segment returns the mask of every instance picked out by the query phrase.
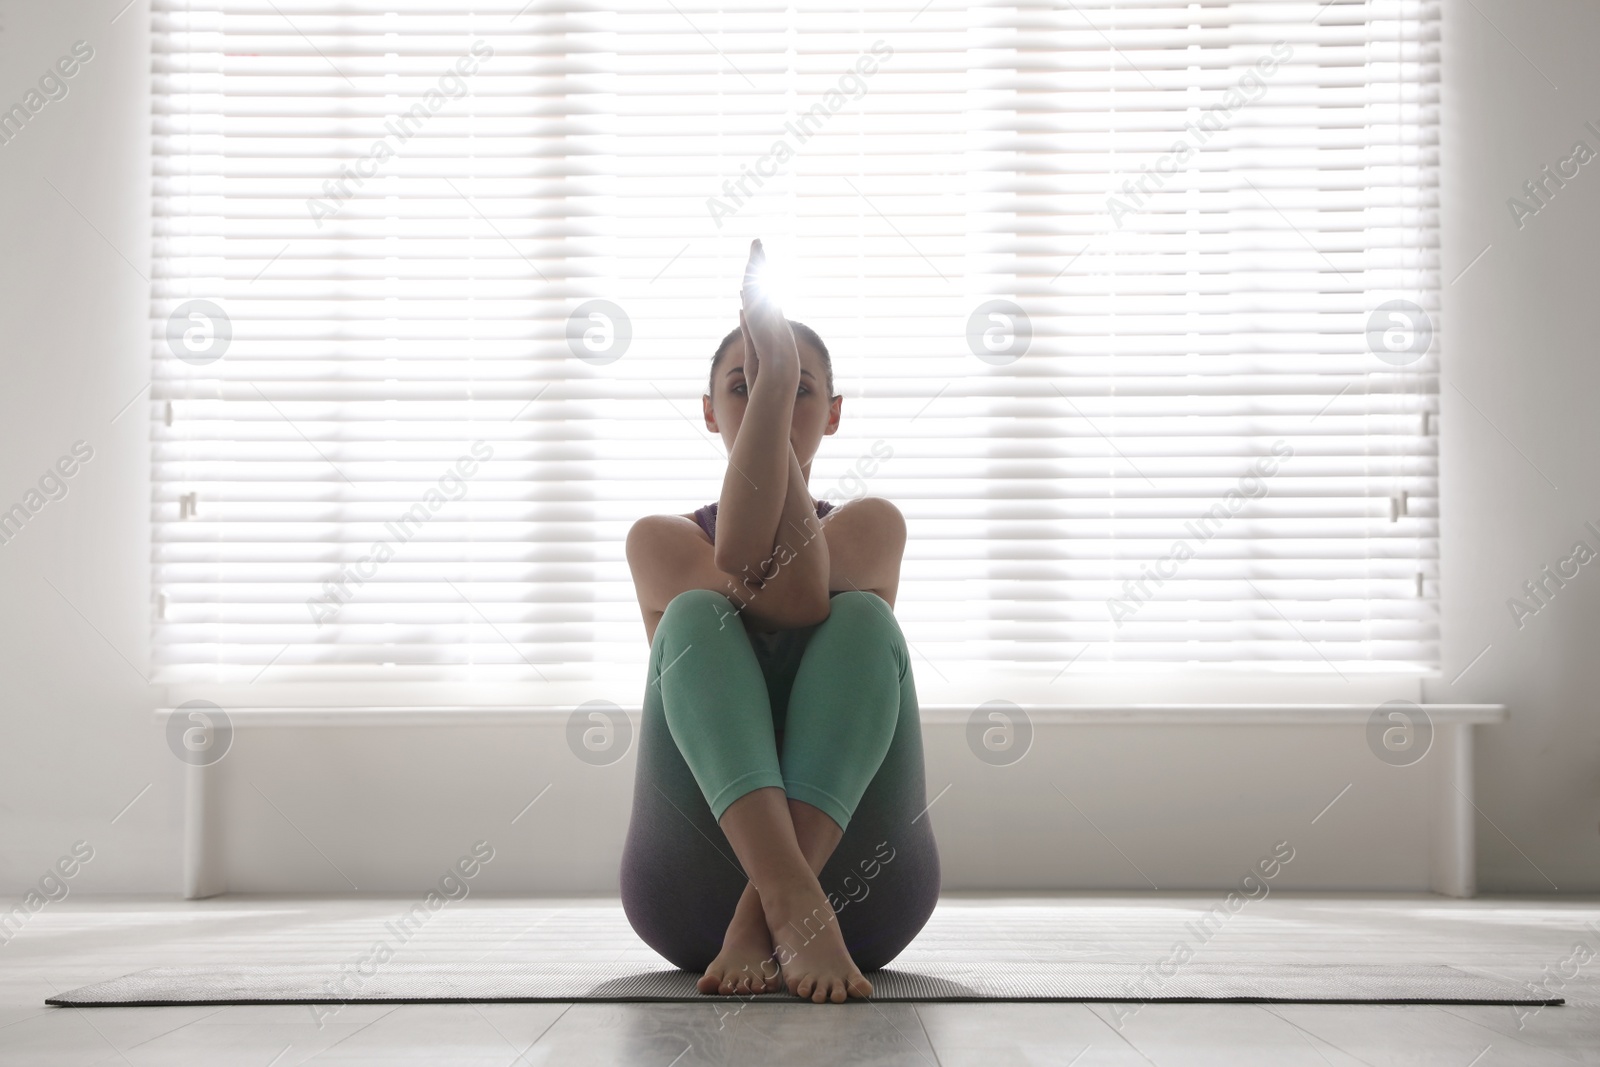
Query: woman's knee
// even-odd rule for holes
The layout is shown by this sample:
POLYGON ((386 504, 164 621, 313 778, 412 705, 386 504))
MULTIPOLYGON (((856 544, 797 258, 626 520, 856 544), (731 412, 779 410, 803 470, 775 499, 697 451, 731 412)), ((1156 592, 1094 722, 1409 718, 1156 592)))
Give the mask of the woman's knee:
POLYGON ((658 624, 658 628, 669 628, 675 630, 685 626, 702 627, 710 625, 712 629, 723 630, 738 622, 738 613, 732 601, 725 595, 714 590, 702 588, 684 590, 668 603, 658 624))
POLYGON ((691 588, 678 593, 667 606, 666 611, 676 611, 703 610, 707 607, 718 608, 731 605, 729 598, 723 594, 707 588, 691 588))
POLYGON ((833 594, 830 599, 830 621, 836 613, 853 621, 881 622, 898 628, 898 624, 887 602, 875 592, 868 590, 854 589, 833 594))
POLYGON ((829 617, 820 625, 851 631, 853 641, 870 641, 875 636, 892 645, 904 645, 904 636, 897 619, 886 601, 876 593, 868 590, 849 590, 831 596, 829 617))

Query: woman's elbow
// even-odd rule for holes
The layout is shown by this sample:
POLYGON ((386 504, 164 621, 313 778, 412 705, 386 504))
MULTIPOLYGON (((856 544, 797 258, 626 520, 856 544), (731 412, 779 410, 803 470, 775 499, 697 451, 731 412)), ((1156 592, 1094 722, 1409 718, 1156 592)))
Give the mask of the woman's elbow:
POLYGON ((719 544, 714 548, 713 561, 718 570, 726 575, 745 578, 760 581, 760 568, 750 562, 749 556, 732 547, 719 544))
POLYGON ((771 546, 763 550, 740 545, 731 541, 714 545, 713 554, 714 565, 725 574, 746 580, 758 582, 771 578, 776 556, 771 546))

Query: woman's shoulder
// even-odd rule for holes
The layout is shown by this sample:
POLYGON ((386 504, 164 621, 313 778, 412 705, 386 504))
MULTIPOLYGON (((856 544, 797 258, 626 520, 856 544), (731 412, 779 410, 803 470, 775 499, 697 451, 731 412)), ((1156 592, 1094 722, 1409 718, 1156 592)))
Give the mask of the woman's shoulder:
POLYGON ((630 537, 647 537, 666 531, 675 536, 681 532, 696 531, 704 538, 709 541, 705 536, 706 531, 697 514, 698 513, 661 513, 645 515, 635 519, 630 530, 630 537))
POLYGON ((650 603, 653 611, 661 612, 674 594, 682 589, 702 585, 714 576, 713 543, 692 516, 679 513, 659 513, 641 516, 634 520, 625 537, 624 554, 635 581, 641 604, 650 603))
POLYGON ((846 502, 833 509, 822 521, 823 532, 829 539, 830 551, 836 546, 843 550, 854 549, 854 554, 898 560, 903 556, 908 534, 905 520, 897 505, 885 498, 864 496, 846 502))
POLYGON ((850 499, 829 509, 828 517, 832 518, 848 515, 853 519, 862 518, 888 522, 893 525, 903 525, 903 515, 895 504, 886 498, 873 496, 864 496, 850 499))
POLYGON ((634 520, 634 525, 657 525, 664 524, 679 525, 681 519, 693 524, 696 520, 696 512, 687 513, 659 513, 640 516, 634 520))

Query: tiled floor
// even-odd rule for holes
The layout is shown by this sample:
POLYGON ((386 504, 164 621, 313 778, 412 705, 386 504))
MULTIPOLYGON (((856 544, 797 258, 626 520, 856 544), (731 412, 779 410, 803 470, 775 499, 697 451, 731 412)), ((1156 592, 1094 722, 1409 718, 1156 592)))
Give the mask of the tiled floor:
MULTIPOLYGON (((1593 898, 1483 898, 1460 902, 1426 895, 1297 895, 1279 891, 1242 909, 1194 956, 1199 961, 1442 962, 1518 982, 1543 982, 1569 1003, 1553 1007, 1266 1004, 946 1003, 817 1005, 775 998, 682 1004, 289 1005, 79 1009, 46 1007, 45 996, 147 967, 225 961, 342 963, 360 957, 414 898, 402 896, 341 899, 229 896, 201 902, 75 897, 45 906, 0 952, 0 1064, 287 1067, 292 1064, 618 1064, 683 1067, 695 1064, 1007 1065, 1343 1065, 1437 1064, 1444 1067, 1600 1063, 1600 901, 1593 898)), ((1218 895, 1161 893, 1136 895, 946 894, 933 921, 981 922, 991 914, 1012 946, 995 956, 994 966, 1051 952, 1079 960, 1158 962, 1218 895), (1069 947, 1028 941, 1028 908, 1066 908, 1082 934, 1069 947)), ((474 896, 443 908, 395 959, 509 962, 555 951, 658 969, 664 962, 634 938, 615 899, 513 900, 474 896), (561 931, 613 914, 612 938, 576 946, 561 931)))

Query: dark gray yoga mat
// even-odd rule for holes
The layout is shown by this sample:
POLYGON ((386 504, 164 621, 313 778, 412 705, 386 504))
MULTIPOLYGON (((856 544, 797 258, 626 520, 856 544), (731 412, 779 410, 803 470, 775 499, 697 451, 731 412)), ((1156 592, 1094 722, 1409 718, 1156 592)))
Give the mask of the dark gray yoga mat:
MULTIPOLYGON (((1445 965, 1271 964, 1185 964, 1166 977, 1144 963, 1010 962, 981 968, 968 964, 920 964, 914 969, 887 968, 868 974, 876 1001, 1264 1001, 1357 1003, 1563 1004, 1565 999, 1445 965)), ((287 1004, 364 1002, 705 1001, 724 998, 698 993, 695 973, 600 964, 550 962, 515 964, 385 964, 366 977, 329 965, 218 965, 151 968, 47 998, 45 1004, 80 1007, 197 1004, 287 1004)), ((797 1000, 785 991, 752 998, 777 1002, 797 1000)))

